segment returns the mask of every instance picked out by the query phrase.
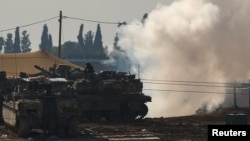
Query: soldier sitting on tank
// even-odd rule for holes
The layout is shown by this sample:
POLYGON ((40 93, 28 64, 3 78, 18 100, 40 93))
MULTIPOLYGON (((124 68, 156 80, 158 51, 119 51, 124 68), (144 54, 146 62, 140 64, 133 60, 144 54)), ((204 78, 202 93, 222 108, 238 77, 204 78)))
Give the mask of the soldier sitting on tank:
POLYGON ((94 69, 92 65, 90 63, 86 63, 86 65, 85 72, 88 73, 94 73, 94 69))
POLYGON ((90 63, 86 63, 86 67, 84 71, 85 74, 85 78, 87 78, 88 74, 91 74, 95 72, 94 69, 94 68, 90 63))

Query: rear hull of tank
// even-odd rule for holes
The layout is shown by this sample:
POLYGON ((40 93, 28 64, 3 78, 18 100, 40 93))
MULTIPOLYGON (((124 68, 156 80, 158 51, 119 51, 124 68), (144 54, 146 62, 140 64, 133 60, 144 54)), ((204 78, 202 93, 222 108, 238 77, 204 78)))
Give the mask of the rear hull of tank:
POLYGON ((5 124, 6 128, 12 130, 12 131, 20 136, 22 136, 26 135, 29 131, 29 130, 39 128, 41 127, 41 119, 39 115, 37 114, 33 114, 27 115, 21 114, 11 107, 7 103, 3 103, 2 111, 4 124, 5 124))

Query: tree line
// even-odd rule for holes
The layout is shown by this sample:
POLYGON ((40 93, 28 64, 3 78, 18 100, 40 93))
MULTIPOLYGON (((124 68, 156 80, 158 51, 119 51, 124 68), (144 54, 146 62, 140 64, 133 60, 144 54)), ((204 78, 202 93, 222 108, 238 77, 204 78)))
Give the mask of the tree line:
MULTIPOLYGON (((97 59, 106 59, 108 58, 107 51, 107 47, 103 46, 101 30, 100 24, 97 25, 97 29, 95 33, 90 30, 84 36, 83 34, 83 30, 84 26, 82 23, 80 26, 79 33, 77 36, 78 42, 73 42, 69 41, 65 42, 62 46, 62 51, 61 53, 63 58, 76 58, 97 59)), ((16 27, 14 41, 12 33, 8 33, 6 39, 2 37, 0 37, 0 53, 3 49, 5 53, 20 53, 31 52, 31 42, 29 38, 29 35, 26 30, 22 32, 22 36, 20 37, 19 31, 19 27, 16 27)), ((45 24, 43 27, 43 29, 41 37, 41 42, 39 45, 39 49, 40 49, 44 50, 53 54, 57 54, 56 50, 56 46, 53 47, 52 36, 53 35, 49 34, 48 26, 45 24)))
MULTIPOLYGON (((84 35, 84 24, 81 24, 79 30, 77 37, 77 41, 67 41, 62 44, 61 55, 62 59, 82 59, 89 60, 87 59, 106 60, 113 59, 114 61, 110 64, 116 69, 118 64, 124 67, 125 64, 128 64, 128 58, 125 52, 118 45, 118 41, 119 39, 118 34, 116 34, 113 45, 113 51, 108 53, 108 47, 103 45, 102 37, 101 28, 100 24, 97 24, 96 32, 89 30, 84 35), (118 63, 117 61, 121 61, 123 63, 118 63)), ((6 54, 15 53, 22 53, 31 52, 32 50, 28 32, 26 30, 22 31, 21 37, 19 31, 19 27, 16 27, 15 32, 15 37, 10 33, 8 33, 6 39, 0 36, 0 51, 6 54)), ((58 46, 53 46, 52 36, 49 31, 47 24, 44 24, 42 33, 41 37, 41 41, 39 45, 39 49, 44 50, 56 56, 58 55, 58 46)), ((127 23, 122 23, 117 26, 125 25, 127 23)))
MULTIPOLYGON (((92 60, 90 59, 101 60, 104 64, 106 59, 106 66, 113 69, 120 70, 128 70, 132 66, 129 58, 126 52, 118 45, 119 39, 119 35, 120 34, 116 33, 113 44, 112 48, 113 48, 111 52, 108 52, 108 47, 103 45, 102 38, 101 28, 100 24, 97 24, 96 32, 89 30, 84 35, 84 24, 81 24, 80 26, 78 35, 76 37, 78 41, 67 41, 62 44, 61 53, 61 57, 64 59, 79 59, 92 60)), ((0 36, 0 53, 3 49, 5 53, 20 53, 31 52, 32 48, 31 47, 31 43, 28 32, 26 30, 22 31, 22 36, 20 36, 19 31, 19 27, 16 27, 14 41, 12 33, 8 33, 6 39, 0 36)), ((48 25, 44 24, 42 33, 41 38, 41 43, 39 44, 39 48, 48 52, 58 57, 58 47, 53 45, 52 39, 52 35, 49 34, 48 25)), ((141 20, 143 26, 148 16, 146 12, 141 20)), ((118 23, 118 28, 121 26, 127 26, 126 22, 118 23)))
POLYGON ((13 42, 13 37, 12 33, 8 33, 7 36, 6 40, 2 37, 0 37, 0 53, 4 48, 4 53, 21 53, 30 52, 31 50, 31 46, 30 48, 31 42, 29 38, 29 35, 25 29, 22 33, 22 34, 21 38, 19 32, 19 27, 16 27, 15 33, 15 37, 13 42))

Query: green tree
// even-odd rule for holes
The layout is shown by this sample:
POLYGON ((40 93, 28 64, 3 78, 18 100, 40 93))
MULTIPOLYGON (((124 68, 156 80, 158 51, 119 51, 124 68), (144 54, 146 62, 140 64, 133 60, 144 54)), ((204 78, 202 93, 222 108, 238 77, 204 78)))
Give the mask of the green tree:
POLYGON ((48 49, 46 49, 50 52, 51 52, 53 45, 52 37, 50 33, 49 35, 48 42, 48 49))
POLYGON ((102 36, 101 32, 100 23, 99 25, 98 23, 97 28, 95 35, 94 44, 94 48, 97 49, 103 48, 102 36))
POLYGON ((81 58, 82 56, 81 52, 79 52, 78 43, 76 42, 68 41, 64 43, 62 47, 63 48, 62 53, 62 57, 65 58, 81 58))
POLYGON ((80 49, 83 49, 84 47, 84 42, 83 31, 84 25, 82 24, 81 23, 79 33, 77 37, 78 41, 78 45, 80 49))
POLYGON ((93 47, 93 41, 94 33, 92 31, 88 31, 85 35, 85 43, 86 47, 91 48, 93 47))
POLYGON ((85 50, 86 51, 85 45, 85 41, 83 35, 83 30, 84 26, 82 23, 80 26, 79 33, 77 37, 78 41, 78 48, 76 52, 74 53, 79 54, 80 52, 81 56, 80 54, 79 58, 86 58, 85 50))
POLYGON ((12 36, 14 36, 10 33, 8 33, 7 36, 7 38, 5 42, 4 52, 7 53, 13 53, 14 47, 12 36))
POLYGON ((107 57, 107 52, 106 48, 103 47, 102 37, 100 23, 99 25, 98 23, 96 32, 93 46, 94 50, 95 58, 100 59, 106 59, 107 57))
POLYGON ((4 45, 4 38, 2 37, 0 37, 0 54, 2 50, 4 45))
POLYGON ((13 53, 21 53, 20 42, 20 36, 19 31, 19 27, 16 27, 15 36, 14 44, 14 48, 13 53))
POLYGON ((47 25, 46 24, 43 26, 43 30, 41 38, 41 42, 39 46, 40 49, 48 51, 49 40, 48 29, 47 25))
POLYGON ((86 57, 87 59, 92 58, 93 58, 94 54, 93 56, 93 41, 94 33, 92 31, 88 31, 85 35, 85 49, 86 57))
POLYGON ((29 33, 28 35, 26 30, 25 29, 22 33, 21 44, 21 48, 23 53, 30 52, 31 50, 30 46, 31 44, 29 37, 29 33))

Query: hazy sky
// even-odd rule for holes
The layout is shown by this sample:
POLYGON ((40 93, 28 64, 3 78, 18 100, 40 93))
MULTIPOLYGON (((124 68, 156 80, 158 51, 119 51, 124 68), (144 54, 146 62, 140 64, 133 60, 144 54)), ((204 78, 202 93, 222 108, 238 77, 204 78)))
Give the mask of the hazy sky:
MULTIPOLYGON (((62 10, 63 17, 65 16, 83 19, 100 21, 115 22, 121 22, 125 21, 129 23, 135 20, 140 20, 144 14, 153 10, 159 2, 160 3, 169 4, 171 0, 103 0, 36 0, 0 0, 0 17, 1 21, 0 24, 1 36, 6 38, 7 33, 12 33, 14 38, 15 30, 3 31, 4 30, 14 28, 18 26, 22 26, 34 23, 48 19, 54 17, 59 16, 59 11, 62 10)), ((53 40, 53 45, 58 46, 58 42, 59 24, 57 18, 41 23, 21 28, 20 29, 20 35, 23 30, 27 30, 30 35, 30 39, 32 43, 32 51, 38 50, 41 40, 41 36, 44 24, 47 24, 49 32, 52 36, 53 40)), ((67 19, 63 19, 62 33, 62 44, 66 41, 77 41, 77 35, 79 31, 80 24, 84 23, 84 34, 90 30, 95 32, 98 23, 76 20, 65 18, 67 19)), ((113 24, 101 24, 101 29, 103 37, 103 44, 108 46, 112 45, 117 26, 113 24)))

